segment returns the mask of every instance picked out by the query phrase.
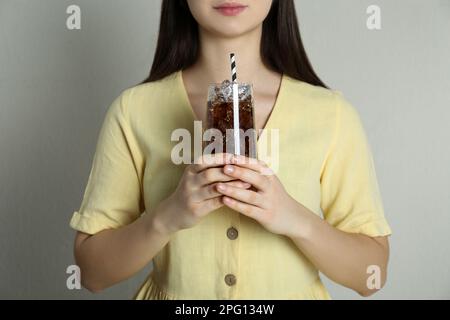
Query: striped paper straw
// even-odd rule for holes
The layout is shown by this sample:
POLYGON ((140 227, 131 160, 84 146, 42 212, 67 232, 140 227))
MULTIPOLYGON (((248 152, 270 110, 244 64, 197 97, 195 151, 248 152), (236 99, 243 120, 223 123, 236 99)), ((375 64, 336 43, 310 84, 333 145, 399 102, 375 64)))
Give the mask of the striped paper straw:
POLYGON ((237 74, 236 61, 235 54, 233 53, 230 54, 231 67, 232 77, 232 81, 233 83, 237 81, 237 74))
POLYGON ((233 111, 234 143, 234 150, 236 155, 240 155, 240 136, 239 113, 239 99, 238 94, 237 71, 235 54, 231 52, 230 57, 232 76, 233 98, 233 111))

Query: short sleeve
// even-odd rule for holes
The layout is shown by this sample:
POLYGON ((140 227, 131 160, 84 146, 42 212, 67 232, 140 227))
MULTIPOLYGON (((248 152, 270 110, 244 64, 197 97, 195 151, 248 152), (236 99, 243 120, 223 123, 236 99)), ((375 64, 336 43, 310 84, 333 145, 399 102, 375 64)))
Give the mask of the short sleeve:
POLYGON ((390 235, 391 230, 384 216, 384 211, 371 150, 359 115, 355 108, 344 98, 340 92, 336 92, 336 123, 334 137, 328 153, 323 164, 320 181, 321 185, 321 207, 325 220, 330 224, 340 230, 351 233, 361 233, 372 237, 390 235))
POLYGON ((69 225, 74 229, 89 234, 94 234, 106 229, 114 229, 128 224, 138 218, 144 209, 141 189, 142 163, 143 159, 136 140, 130 128, 126 107, 128 91, 124 91, 110 106, 104 119, 99 135, 87 184, 84 193, 80 209, 74 212, 69 225))

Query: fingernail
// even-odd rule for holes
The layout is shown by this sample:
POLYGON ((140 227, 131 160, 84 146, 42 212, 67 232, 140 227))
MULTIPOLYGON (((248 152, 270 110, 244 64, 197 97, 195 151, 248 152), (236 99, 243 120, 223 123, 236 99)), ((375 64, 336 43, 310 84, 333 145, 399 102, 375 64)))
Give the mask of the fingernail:
POLYGON ((233 201, 231 198, 225 197, 223 198, 224 202, 230 203, 230 205, 233 201))
POLYGON ((235 169, 231 166, 227 166, 225 169, 226 172, 228 173, 232 173, 234 170, 235 169))
POLYGON ((225 186, 221 184, 219 184, 218 187, 218 189, 224 191, 225 190, 225 186))

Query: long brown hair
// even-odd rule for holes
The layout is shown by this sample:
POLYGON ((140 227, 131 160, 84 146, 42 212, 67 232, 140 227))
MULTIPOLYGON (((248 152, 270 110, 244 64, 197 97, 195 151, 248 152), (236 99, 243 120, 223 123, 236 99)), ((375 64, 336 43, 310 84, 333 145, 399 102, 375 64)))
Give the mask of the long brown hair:
MULTIPOLYGON (((302 42, 295 7, 294 0, 274 0, 271 9, 263 24, 263 28, 261 44, 261 56, 264 63, 269 69, 307 83, 327 88, 315 72, 309 60, 302 42)), ((198 24, 191 13, 186 0, 163 0, 162 5, 160 26, 157 46, 150 75, 143 83, 158 81, 177 71, 186 69, 195 63, 199 55, 200 41, 198 24)))

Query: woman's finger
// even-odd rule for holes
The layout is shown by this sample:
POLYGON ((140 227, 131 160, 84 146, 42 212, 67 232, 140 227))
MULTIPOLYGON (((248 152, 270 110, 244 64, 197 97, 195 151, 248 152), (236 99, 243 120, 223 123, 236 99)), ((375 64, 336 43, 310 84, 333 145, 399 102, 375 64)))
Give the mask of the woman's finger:
POLYGON ((233 187, 235 187, 244 189, 248 189, 252 186, 250 185, 252 184, 238 180, 234 180, 232 181, 224 183, 233 187))
POLYGON ((221 183, 218 183, 217 190, 221 193, 226 196, 245 203, 262 208, 264 207, 264 199, 261 194, 253 191, 235 187, 221 183))
POLYGON ((236 180, 236 179, 224 173, 222 168, 209 168, 199 173, 194 177, 196 185, 201 187, 207 185, 217 182, 226 182, 236 180))
POLYGON ((225 196, 222 199, 224 205, 249 217, 253 219, 258 221, 264 212, 261 208, 248 204, 232 198, 225 196))
POLYGON ((217 197, 221 195, 220 192, 218 192, 216 184, 211 184, 202 187, 193 193, 192 197, 195 202, 201 202, 216 198, 217 197))
POLYGON ((220 153, 216 154, 211 154, 203 155, 198 158, 195 160, 193 165, 191 165, 191 171, 194 173, 199 173, 209 168, 222 166, 226 164, 231 163, 231 160, 233 156, 232 154, 224 153, 220 153))
POLYGON ((273 175, 274 173, 267 165, 266 163, 260 160, 253 158, 246 157, 241 155, 234 155, 231 159, 231 164, 235 165, 253 170, 263 175, 273 175))
POLYGON ((251 184, 259 190, 266 191, 268 184, 268 177, 257 172, 253 170, 234 165, 226 165, 223 170, 225 174, 230 176, 234 178, 251 184))
POLYGON ((222 197, 217 197, 207 200, 203 203, 201 211, 202 211, 202 215, 206 215, 210 213, 215 210, 219 209, 219 208, 223 207, 222 197))
MULTIPOLYGON (((218 183, 214 183, 209 185, 204 186, 194 193, 193 197, 194 201, 199 202, 200 202, 212 199, 216 197, 222 196, 222 192, 221 194, 217 189, 218 183)), ((223 182, 224 185, 244 190, 250 188, 251 186, 250 184, 242 182, 243 181, 231 181, 229 182, 223 182)))

